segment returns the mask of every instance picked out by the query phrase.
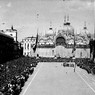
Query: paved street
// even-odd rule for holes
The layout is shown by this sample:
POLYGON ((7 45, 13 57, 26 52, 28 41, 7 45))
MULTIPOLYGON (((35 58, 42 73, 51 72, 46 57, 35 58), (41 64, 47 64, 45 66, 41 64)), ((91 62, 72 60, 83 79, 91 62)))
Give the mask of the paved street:
POLYGON ((46 62, 48 63, 39 63, 33 75, 31 75, 27 82, 25 84, 21 93, 21 95, 95 95, 95 76, 91 75, 92 74, 87 74, 87 72, 86 71, 81 69, 77 67, 76 66, 76 71, 75 73, 73 67, 63 67, 61 64, 63 63, 53 63, 55 62, 50 63, 46 62))

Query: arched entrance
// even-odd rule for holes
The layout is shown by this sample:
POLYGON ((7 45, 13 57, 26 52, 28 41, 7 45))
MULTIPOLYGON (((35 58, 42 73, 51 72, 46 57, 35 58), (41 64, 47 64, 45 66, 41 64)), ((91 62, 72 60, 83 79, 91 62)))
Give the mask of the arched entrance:
POLYGON ((66 44, 66 41, 64 37, 60 36, 62 37, 57 37, 56 40, 56 46, 62 45, 63 46, 67 45, 66 44))
POLYGON ((66 43, 66 39, 64 37, 64 35, 63 37, 60 33, 59 35, 57 35, 55 42, 55 56, 58 57, 62 57, 60 58, 66 57, 66 47, 65 49, 66 43))

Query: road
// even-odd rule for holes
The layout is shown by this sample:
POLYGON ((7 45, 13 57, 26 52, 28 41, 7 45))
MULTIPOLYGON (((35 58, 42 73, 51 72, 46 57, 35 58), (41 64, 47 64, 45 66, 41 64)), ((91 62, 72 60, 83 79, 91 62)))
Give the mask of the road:
POLYGON ((53 63, 55 62, 50 63, 46 62, 48 63, 39 63, 36 69, 35 70, 34 74, 30 76, 28 80, 25 84, 21 93, 21 95, 95 95, 95 76, 91 75, 92 74, 87 74, 87 72, 86 71, 81 69, 78 67, 76 67, 76 72, 74 72, 74 68, 72 67, 64 67, 63 68, 62 63, 53 63))

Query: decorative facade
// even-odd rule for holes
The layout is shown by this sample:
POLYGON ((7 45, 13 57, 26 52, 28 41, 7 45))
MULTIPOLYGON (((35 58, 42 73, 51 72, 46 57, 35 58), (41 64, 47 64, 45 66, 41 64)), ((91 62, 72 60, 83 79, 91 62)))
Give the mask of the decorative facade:
MULTIPOLYGON (((59 29, 57 33, 50 27, 48 31, 44 34, 46 35, 41 36, 40 34, 38 37, 38 42, 37 47, 36 54, 39 54, 39 56, 48 57, 46 56, 51 57, 55 57, 53 56, 62 57, 67 57, 71 56, 73 45, 74 47, 74 41, 76 44, 76 46, 80 47, 80 45, 87 45, 89 44, 89 40, 90 36, 87 29, 86 24, 84 27, 82 31, 84 33, 80 34, 75 34, 74 32, 74 28, 72 27, 70 22, 69 21, 69 15, 67 18, 65 17, 62 29, 59 29), (69 46, 69 51, 67 50, 68 48, 69 46)), ((34 46, 36 41, 36 37, 28 37, 24 39, 23 40, 23 48, 24 52, 23 50, 23 55, 28 56, 33 56, 33 46, 34 46)), ((80 51, 81 53, 81 50, 80 51)))
POLYGON ((54 45, 54 38, 56 34, 55 33, 52 28, 49 28, 48 32, 43 36, 39 37, 39 40, 38 45, 43 45, 41 46, 46 45, 54 45))

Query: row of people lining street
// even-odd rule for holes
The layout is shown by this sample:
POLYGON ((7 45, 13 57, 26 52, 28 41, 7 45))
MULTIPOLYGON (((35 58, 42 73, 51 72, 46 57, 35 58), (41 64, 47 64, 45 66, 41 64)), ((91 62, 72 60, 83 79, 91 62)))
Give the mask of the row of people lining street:
POLYGON ((22 88, 29 77, 30 74, 31 76, 34 71, 34 66, 35 68, 37 64, 37 60, 34 59, 36 58, 32 58, 24 57, 22 58, 20 58, 16 60, 5 63, 0 65, 0 76, 1 74, 0 78, 1 82, 0 80, 0 95, 19 95, 22 89, 22 88))

